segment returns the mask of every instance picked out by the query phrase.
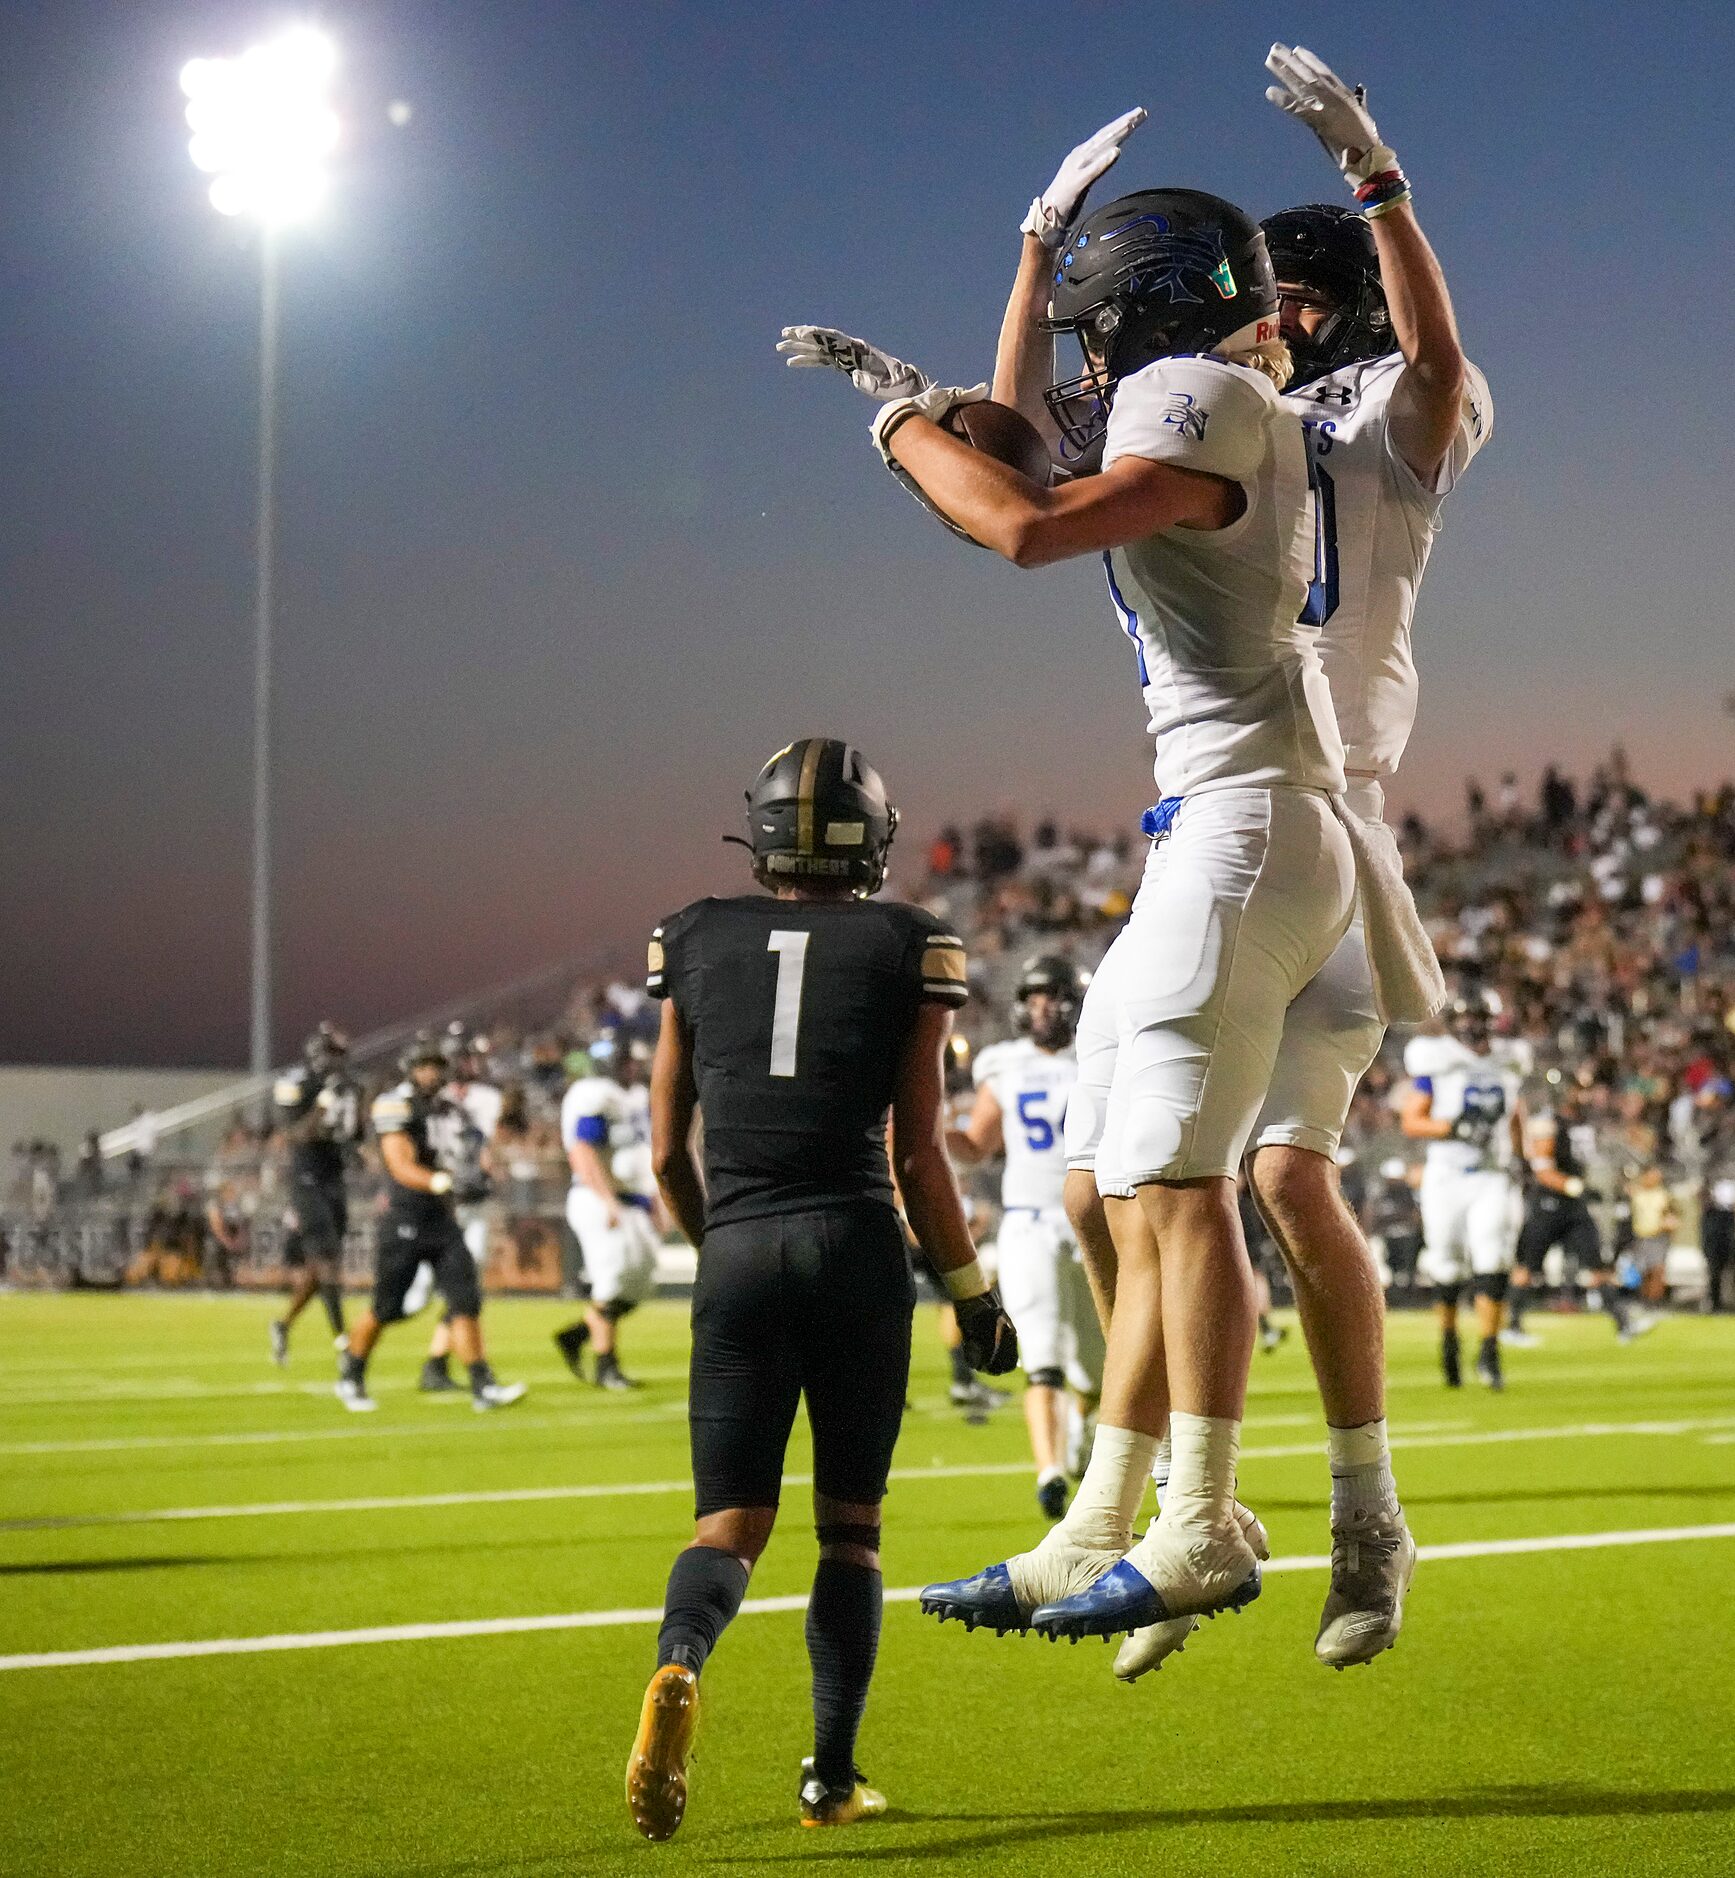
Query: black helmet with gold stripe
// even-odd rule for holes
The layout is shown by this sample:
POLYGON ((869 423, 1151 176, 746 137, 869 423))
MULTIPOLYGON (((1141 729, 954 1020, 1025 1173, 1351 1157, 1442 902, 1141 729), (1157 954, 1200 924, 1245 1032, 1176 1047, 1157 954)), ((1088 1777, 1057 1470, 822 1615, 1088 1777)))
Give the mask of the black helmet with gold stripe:
POLYGON ((863 898, 879 890, 885 879, 889 850, 898 822, 897 811, 889 804, 881 778, 852 745, 835 738, 804 738, 791 743, 767 760, 746 795, 749 840, 754 876, 765 886, 832 881, 847 883, 863 898))

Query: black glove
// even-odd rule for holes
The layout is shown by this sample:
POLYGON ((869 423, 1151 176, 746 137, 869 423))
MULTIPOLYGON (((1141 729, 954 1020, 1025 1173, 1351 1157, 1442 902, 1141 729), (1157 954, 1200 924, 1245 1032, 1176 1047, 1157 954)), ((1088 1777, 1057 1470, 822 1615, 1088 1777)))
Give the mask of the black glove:
POLYGON ((1017 1337, 1012 1321, 1006 1313, 996 1288, 991 1288, 974 1298, 955 1302, 954 1309, 964 1353, 973 1370, 989 1375, 1002 1375, 1017 1367, 1019 1360, 1017 1337))
POLYGON ((456 1205, 474 1205, 485 1201, 492 1192, 492 1181, 486 1174, 478 1173, 458 1180, 452 1191, 452 1199, 456 1205))

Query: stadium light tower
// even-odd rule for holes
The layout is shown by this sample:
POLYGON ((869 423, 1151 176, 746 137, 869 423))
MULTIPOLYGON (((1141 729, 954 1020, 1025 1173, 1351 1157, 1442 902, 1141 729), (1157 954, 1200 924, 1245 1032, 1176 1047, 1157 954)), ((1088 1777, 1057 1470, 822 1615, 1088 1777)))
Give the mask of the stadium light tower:
POLYGON ((276 516, 275 482, 278 387, 278 261, 281 230, 316 213, 328 189, 326 162, 339 140, 339 123, 328 98, 337 52, 328 37, 300 26, 232 58, 193 58, 180 72, 194 166, 211 177, 209 201, 222 216, 249 218, 258 224, 260 264, 260 365, 255 587, 255 678, 250 1065, 255 1076, 268 1075, 272 1060, 271 664, 276 516))

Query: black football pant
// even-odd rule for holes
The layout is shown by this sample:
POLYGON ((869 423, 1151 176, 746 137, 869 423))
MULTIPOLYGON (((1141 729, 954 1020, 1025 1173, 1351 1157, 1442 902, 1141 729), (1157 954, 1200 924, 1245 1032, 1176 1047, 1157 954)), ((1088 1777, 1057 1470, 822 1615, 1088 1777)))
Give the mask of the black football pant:
POLYGON ((736 1507, 775 1507, 779 1503, 785 1452, 798 1405, 805 1398, 812 1436, 816 1492, 836 1500, 866 1504, 883 1499, 904 1406, 909 1372, 914 1285, 908 1255, 892 1209, 879 1202, 718 1225, 706 1232, 693 1297, 689 1416, 697 1517, 736 1507))

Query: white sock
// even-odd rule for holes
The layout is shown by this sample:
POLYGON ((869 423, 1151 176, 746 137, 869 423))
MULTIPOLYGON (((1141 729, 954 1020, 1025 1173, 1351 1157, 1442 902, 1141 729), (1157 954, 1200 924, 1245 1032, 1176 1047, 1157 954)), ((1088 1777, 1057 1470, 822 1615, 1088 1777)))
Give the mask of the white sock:
POLYGON ((1328 1448, 1332 1481, 1331 1515, 1334 1526, 1359 1514, 1388 1519, 1396 1518, 1400 1511, 1390 1459, 1386 1422, 1384 1418, 1352 1428, 1328 1427, 1328 1448))
POLYGON ((1166 1432, 1158 1443, 1151 1471, 1159 1509, 1168 1486, 1172 1465, 1172 1437, 1166 1432))
POLYGON ((1054 1530, 1073 1545, 1124 1555, 1131 1543, 1132 1527, 1141 1503, 1157 1445, 1156 1438, 1133 1430, 1099 1424, 1089 1463, 1066 1516, 1054 1530))
POLYGON ((1240 1420, 1170 1412, 1171 1471, 1163 1505, 1164 1521, 1179 1519, 1189 1524, 1218 1526, 1232 1518, 1240 1428, 1240 1420))

